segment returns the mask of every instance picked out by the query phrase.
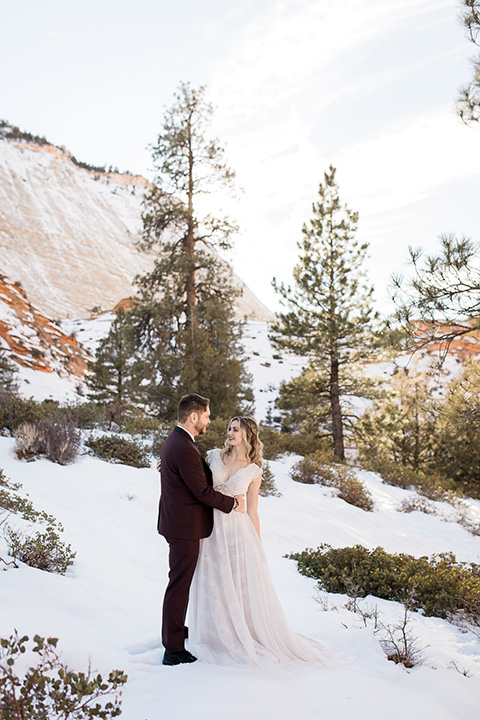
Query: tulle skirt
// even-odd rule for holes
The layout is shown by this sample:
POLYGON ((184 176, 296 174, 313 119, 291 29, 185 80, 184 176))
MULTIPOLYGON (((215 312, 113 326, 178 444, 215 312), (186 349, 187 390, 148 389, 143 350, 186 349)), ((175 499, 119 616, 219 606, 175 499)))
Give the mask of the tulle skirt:
POLYGON ((318 641, 294 632, 288 624, 275 591, 262 544, 248 515, 236 512, 226 514, 214 509, 214 528, 211 536, 200 541, 200 553, 190 593, 188 620, 190 636, 189 648, 199 659, 221 665, 239 664, 248 665, 264 665, 292 663, 323 663, 329 665, 335 664, 330 653, 318 641))

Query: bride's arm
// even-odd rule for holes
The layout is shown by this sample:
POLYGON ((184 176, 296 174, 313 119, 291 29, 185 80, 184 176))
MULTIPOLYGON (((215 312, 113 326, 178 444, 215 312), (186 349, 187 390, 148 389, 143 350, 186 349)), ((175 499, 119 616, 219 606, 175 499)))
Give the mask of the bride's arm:
POLYGON ((260 537, 260 529, 258 511, 258 496, 262 477, 261 474, 251 482, 247 491, 246 497, 247 501, 247 512, 252 522, 259 537, 260 537))

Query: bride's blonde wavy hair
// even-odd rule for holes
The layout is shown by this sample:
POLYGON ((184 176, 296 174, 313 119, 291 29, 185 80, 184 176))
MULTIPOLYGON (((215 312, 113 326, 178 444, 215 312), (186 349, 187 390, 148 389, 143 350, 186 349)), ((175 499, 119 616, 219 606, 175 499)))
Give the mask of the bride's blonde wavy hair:
MULTIPOLYGON (((237 421, 241 429, 247 452, 247 457, 250 462, 256 464, 261 468, 263 465, 263 444, 258 436, 259 432, 259 428, 258 424, 252 417, 246 416, 235 416, 229 421, 228 428, 231 427, 232 422, 237 421)), ((233 449, 229 444, 227 439, 224 447, 221 452, 222 459, 230 454, 233 449)))

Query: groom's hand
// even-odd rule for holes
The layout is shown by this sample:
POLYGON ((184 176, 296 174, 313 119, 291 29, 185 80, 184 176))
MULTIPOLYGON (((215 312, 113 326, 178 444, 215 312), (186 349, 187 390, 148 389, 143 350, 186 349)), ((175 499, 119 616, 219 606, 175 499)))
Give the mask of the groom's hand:
POLYGON ((239 504, 234 508, 234 511, 244 513, 245 511, 245 496, 243 495, 237 495, 239 496, 234 496, 239 504))

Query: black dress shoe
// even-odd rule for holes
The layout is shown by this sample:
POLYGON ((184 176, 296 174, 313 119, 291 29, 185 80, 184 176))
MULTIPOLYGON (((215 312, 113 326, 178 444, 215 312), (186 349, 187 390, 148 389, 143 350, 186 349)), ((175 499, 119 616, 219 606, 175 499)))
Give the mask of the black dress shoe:
POLYGON ((187 650, 183 650, 176 652, 170 652, 166 650, 164 654, 163 661, 163 665, 167 665, 171 666, 186 663, 194 663, 198 659, 187 650))

